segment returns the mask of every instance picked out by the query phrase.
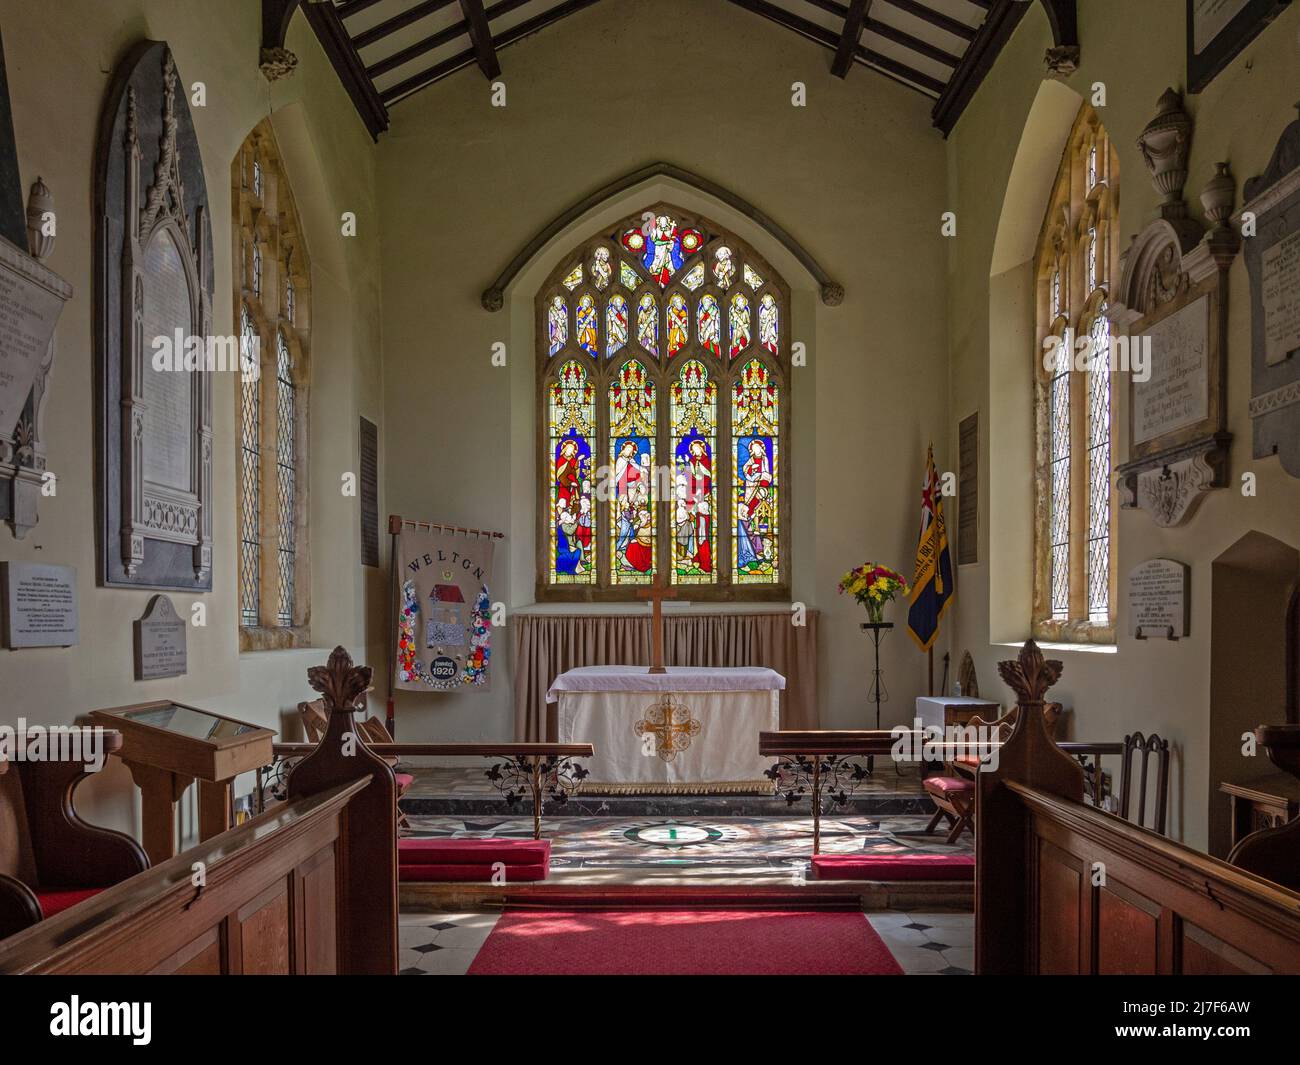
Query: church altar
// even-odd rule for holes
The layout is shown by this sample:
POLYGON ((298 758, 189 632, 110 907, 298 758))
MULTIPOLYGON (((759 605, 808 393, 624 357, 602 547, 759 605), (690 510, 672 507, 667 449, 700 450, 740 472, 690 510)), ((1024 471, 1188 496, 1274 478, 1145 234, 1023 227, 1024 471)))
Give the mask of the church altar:
POLYGON ((596 754, 586 762, 590 773, 581 790, 604 793, 680 793, 771 792, 774 784, 763 774, 772 762, 758 754, 758 732, 779 729, 779 694, 787 682, 779 673, 764 667, 670 667, 662 674, 649 674, 644 666, 603 665, 572 669, 555 678, 546 700, 558 703, 556 720, 558 742, 591 742, 596 754))

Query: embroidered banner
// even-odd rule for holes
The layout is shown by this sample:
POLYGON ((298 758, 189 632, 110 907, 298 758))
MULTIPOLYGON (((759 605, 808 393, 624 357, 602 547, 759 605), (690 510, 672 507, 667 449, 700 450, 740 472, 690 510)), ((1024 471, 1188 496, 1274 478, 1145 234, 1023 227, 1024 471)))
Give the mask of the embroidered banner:
POLYGON ((491 602, 489 592, 494 541, 488 537, 403 526, 395 552, 399 567, 397 645, 393 687, 405 690, 434 690, 489 689, 491 676, 491 602))

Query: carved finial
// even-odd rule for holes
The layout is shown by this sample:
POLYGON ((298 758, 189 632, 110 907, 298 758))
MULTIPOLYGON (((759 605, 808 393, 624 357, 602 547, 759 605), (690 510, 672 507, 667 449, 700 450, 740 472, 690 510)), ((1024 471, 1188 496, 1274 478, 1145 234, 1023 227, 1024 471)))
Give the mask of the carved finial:
POLYGON ((370 666, 354 666, 351 656, 342 646, 337 646, 332 652, 326 665, 308 668, 308 678, 310 686, 324 697, 327 710, 332 713, 345 713, 355 709, 359 696, 370 690, 372 671, 370 666))
POLYGON ((1058 660, 1045 660, 1037 644, 1031 638, 1023 646, 1016 660, 1001 661, 998 665, 999 673, 1007 684, 1016 692, 1019 703, 1042 703, 1045 693, 1059 680, 1063 670, 1063 663, 1058 660))

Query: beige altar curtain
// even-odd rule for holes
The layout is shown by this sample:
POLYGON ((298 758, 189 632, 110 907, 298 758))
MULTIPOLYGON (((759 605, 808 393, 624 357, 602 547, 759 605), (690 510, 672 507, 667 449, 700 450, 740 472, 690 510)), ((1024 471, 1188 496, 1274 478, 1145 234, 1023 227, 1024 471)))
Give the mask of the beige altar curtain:
MULTIPOLYGON (((790 612, 696 613, 675 616, 665 612, 665 663, 671 666, 765 666, 783 675, 788 683, 781 695, 781 728, 786 729, 819 729, 817 692, 818 611, 808 610, 804 627, 792 625, 790 612)), ((516 740, 523 742, 546 740, 546 692, 561 673, 582 666, 650 663, 651 618, 648 613, 608 615, 513 614, 510 623, 513 633, 516 740)))

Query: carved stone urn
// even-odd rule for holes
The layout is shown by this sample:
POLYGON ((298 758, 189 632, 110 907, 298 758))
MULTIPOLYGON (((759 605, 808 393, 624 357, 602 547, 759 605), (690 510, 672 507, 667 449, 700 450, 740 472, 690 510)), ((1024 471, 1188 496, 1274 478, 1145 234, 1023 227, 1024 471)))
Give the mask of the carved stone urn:
POLYGON ((1235 199, 1235 181, 1228 172, 1229 162, 1217 162, 1215 175, 1206 183, 1199 195, 1208 220, 1216 230, 1222 227, 1231 214, 1235 199))
POLYGON ((1156 115, 1146 126, 1137 140, 1137 144, 1151 177, 1153 187, 1162 195, 1161 212, 1163 217, 1183 216, 1187 210, 1182 199, 1182 191, 1188 175, 1187 165, 1192 124, 1191 118, 1183 108, 1181 94, 1168 87, 1160 98, 1156 115))

